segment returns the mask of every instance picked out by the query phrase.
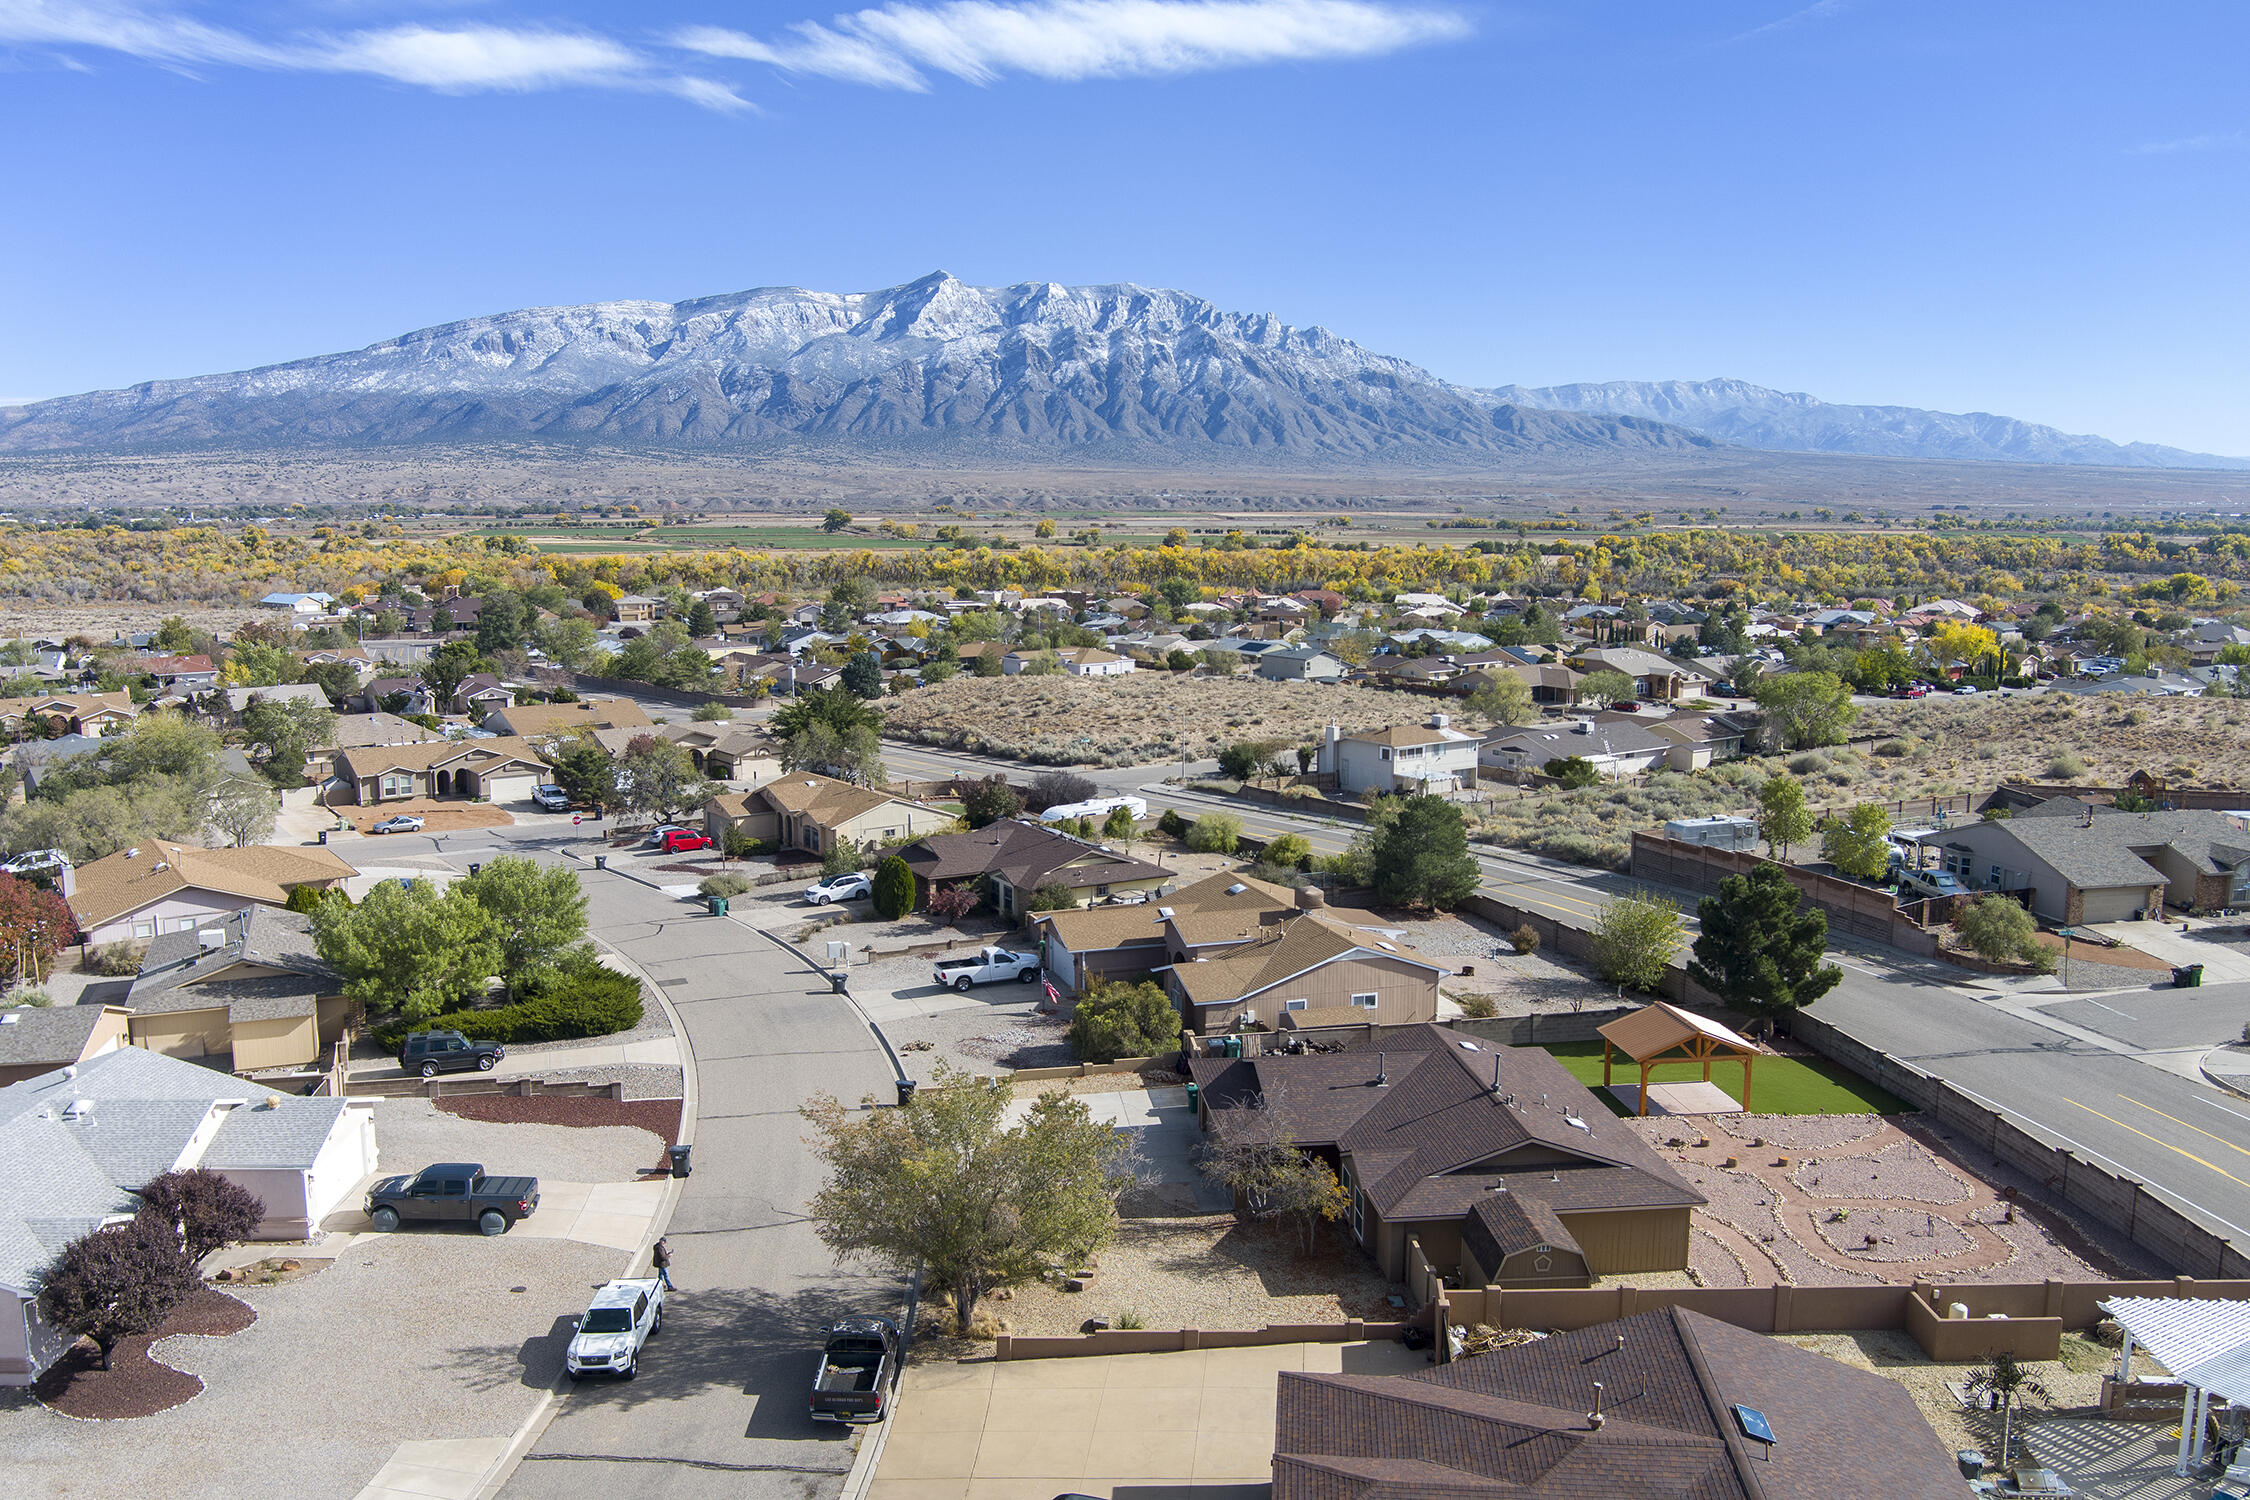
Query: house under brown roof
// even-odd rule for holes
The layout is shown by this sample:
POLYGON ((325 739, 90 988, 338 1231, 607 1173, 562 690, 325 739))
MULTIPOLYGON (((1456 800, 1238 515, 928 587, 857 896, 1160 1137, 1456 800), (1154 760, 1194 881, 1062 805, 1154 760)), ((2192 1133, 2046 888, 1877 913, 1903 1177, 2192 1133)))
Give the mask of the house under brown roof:
POLYGON ((651 727, 651 720, 635 702, 620 698, 592 698, 573 703, 525 704, 495 710, 486 716, 482 725, 502 735, 523 737, 565 734, 579 728, 651 727))
POLYGON ((1881 1376, 1684 1309, 1664 1308, 1406 1375, 1282 1372, 1277 1391, 1273 1500, 1477 1500, 1593 1500, 1597 1497, 1678 1500, 1828 1500, 1840 1492, 1896 1500, 1959 1500, 1966 1488, 1952 1459, 1902 1386, 1881 1376), (1748 1436, 1744 1411, 1766 1424, 1773 1443, 1748 1436))
POLYGON ((919 880, 943 882, 994 874, 1020 890, 1033 890, 1047 883, 1061 883, 1077 891, 1101 885, 1164 879, 1167 871, 1045 827, 1016 819, 1006 819, 966 833, 930 835, 899 851, 919 880))
POLYGON ((81 927, 89 931, 182 890, 198 887, 277 907, 287 901, 290 887, 308 885, 324 889, 357 873, 354 867, 326 848, 259 845, 211 850, 152 837, 131 850, 121 851, 77 868, 68 902, 81 927))

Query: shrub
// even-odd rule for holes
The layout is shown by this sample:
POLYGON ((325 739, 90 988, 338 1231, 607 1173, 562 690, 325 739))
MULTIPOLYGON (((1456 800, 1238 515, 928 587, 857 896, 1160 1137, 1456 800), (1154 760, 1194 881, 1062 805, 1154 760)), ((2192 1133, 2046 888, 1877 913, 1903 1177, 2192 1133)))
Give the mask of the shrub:
POLYGON ((1080 998, 1068 1033, 1075 1055, 1083 1062, 1109 1062, 1121 1057, 1150 1057, 1175 1047, 1181 1028, 1180 1015, 1167 993, 1155 982, 1115 983, 1095 981, 1080 998))
POLYGON ((1167 835, 1176 839, 1185 839, 1187 832, 1188 824, 1175 809, 1165 809, 1158 822, 1159 830, 1167 835))
POLYGON ((837 840, 823 855, 820 866, 820 872, 823 878, 859 871, 867 864, 868 856, 865 847, 857 841, 847 838, 837 840))
POLYGON ((1225 814, 1204 814, 1197 818, 1186 834, 1186 843, 1191 852, 1233 854, 1238 848, 1241 827, 1239 819, 1225 814))
POLYGON ((1098 794, 1099 788, 1088 778, 1067 770, 1049 769, 1038 774, 1032 781, 1023 798, 1023 806, 1031 812, 1043 812, 1052 807, 1065 806, 1090 800, 1098 794))
POLYGON ((2087 771, 2086 763, 2074 752, 2063 752, 2050 759, 2045 768, 2046 775, 2053 780, 2066 781, 2075 780, 2085 775, 2087 771))
POLYGON ((1684 925, 1678 908, 1660 896, 1634 895, 1611 900, 1598 915, 1592 934, 1592 954, 1597 971, 1613 982, 1652 993, 1658 989, 1669 961, 1687 943, 1684 925))
POLYGON ((1972 951, 1989 961, 2000 962, 2012 959, 2028 959, 2045 951, 2036 941, 2036 921, 2017 901, 1993 892, 1964 907, 1955 915, 1952 925, 1955 935, 1972 951))
POLYGON ((127 977, 137 975, 146 952, 146 944, 125 939, 95 946, 87 951, 85 967, 93 973, 106 977, 127 977))
POLYGON ((1497 1014, 1497 1004, 1491 996, 1480 994, 1471 994, 1459 997, 1459 1003, 1464 1015, 1473 1019, 1488 1019, 1497 1014))
POLYGON ((1014 817, 1024 809, 1023 797, 1009 784, 1004 775, 996 773, 971 784, 964 791, 962 797, 964 816, 972 829, 1014 817))
POLYGON ((1787 767, 1791 772, 1801 776, 1815 774, 1827 769, 1830 763, 1829 758, 1821 754, 1809 752, 1793 756, 1787 761, 1787 767))
POLYGON ((307 914, 317 909, 321 903, 324 892, 307 883, 289 887, 284 909, 294 913, 307 914))
POLYGON ((1280 866, 1261 861, 1253 864, 1242 873, 1253 879, 1288 888, 1299 888, 1309 884, 1305 876, 1294 866, 1280 866))
POLYGON ((712 722, 731 721, 735 715, 733 709, 727 705, 716 702, 705 702, 697 705, 690 715, 693 722, 712 722))
POLYGON ((52 997, 45 989, 34 986, 23 986, 10 991, 0 1004, 8 1008, 47 1008, 53 1004, 52 997))
POLYGON ((872 885, 872 903, 875 914, 884 920, 896 920, 910 913, 915 903, 916 883, 911 869, 900 856, 894 854, 885 858, 877 869, 872 885))
POLYGON ((241 1186, 211 1170, 198 1168, 164 1173, 141 1188, 139 1216, 149 1218, 169 1232, 179 1235, 189 1259, 197 1260, 231 1242, 249 1238, 264 1218, 264 1203, 241 1186))
POLYGON ((448 1012, 416 1025, 397 1020, 375 1031, 376 1042, 386 1050, 395 1050, 409 1030, 456 1030, 468 1037, 507 1044, 580 1039, 630 1030, 642 1020, 643 1004, 639 980, 600 966, 581 950, 565 971, 544 979, 539 990, 512 1004, 494 1008, 448 1012))
POLYGON ((1033 913, 1071 909, 1078 904, 1075 895, 1069 887, 1059 882, 1050 882, 1039 887, 1025 900, 1025 911, 1033 913))
POLYGON ((1572 790, 1594 786, 1602 780, 1600 773, 1584 756, 1573 756, 1552 758, 1542 766, 1543 773, 1559 782, 1564 788, 1572 790))
POLYGON ((1264 863, 1285 868, 1309 869, 1312 853, 1309 841, 1303 834, 1289 833, 1275 838, 1267 844, 1262 857, 1264 863))
POLYGON ((1540 945, 1540 934, 1527 923, 1521 925, 1515 930, 1510 939, 1516 953, 1520 955, 1528 955, 1534 953, 1540 945))
POLYGON ((924 902, 925 913, 934 921, 942 925, 957 925, 977 908, 981 898, 974 885, 966 882, 950 886, 932 886, 924 902))
POLYGON ((1908 757, 1914 754, 1918 748, 1917 742, 1910 737, 1895 737, 1882 742, 1875 747, 1874 754, 1879 757, 1895 759, 1908 757))
POLYGON ((1144 1329, 1146 1324, 1144 1315, 1133 1309, 1125 1309, 1116 1315, 1114 1326, 1118 1329, 1127 1331, 1144 1329))
POLYGON ((698 893, 706 898, 719 897, 730 897, 743 894, 753 889, 753 883, 748 877, 730 873, 713 875, 705 878, 697 886, 698 893))

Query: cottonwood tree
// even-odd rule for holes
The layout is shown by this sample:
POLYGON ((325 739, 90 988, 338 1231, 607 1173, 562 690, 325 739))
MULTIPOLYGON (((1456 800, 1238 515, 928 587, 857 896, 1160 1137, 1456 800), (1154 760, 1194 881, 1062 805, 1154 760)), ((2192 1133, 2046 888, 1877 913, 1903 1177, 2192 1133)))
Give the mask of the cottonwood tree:
POLYGON ((258 1197, 213 1170, 195 1168, 164 1173, 139 1190, 139 1216, 148 1218, 177 1236, 186 1256, 199 1263, 206 1254, 252 1235, 264 1217, 264 1205, 258 1197))
POLYGON ((1716 895, 1703 897, 1698 904, 1700 930, 1687 971, 1690 978, 1731 1008, 1769 1019, 1811 1004, 1841 981, 1842 970, 1823 963, 1827 923, 1819 908, 1802 908, 1802 895, 1779 866, 1762 863, 1745 874, 1725 877, 1716 895))
POLYGON ((48 1322, 93 1341, 100 1353, 103 1370, 111 1369, 114 1346, 124 1338, 152 1334, 202 1286, 199 1272, 171 1228, 146 1218, 101 1228, 66 1245, 43 1278, 39 1298, 48 1322))
POLYGON ((1308 1253, 1312 1248, 1318 1223, 1338 1221, 1349 1209, 1349 1197, 1332 1168, 1300 1146, 1292 1129, 1285 1088, 1277 1087, 1214 1107, 1198 1167, 1204 1175, 1234 1192, 1237 1215, 1253 1218, 1296 1217, 1302 1224, 1308 1253))
POLYGON ((1892 855, 1888 837, 1892 823, 1886 810, 1874 803, 1860 803, 1842 817, 1830 816, 1821 825, 1823 856, 1844 874, 1867 881, 1879 880, 1887 873, 1892 855))
POLYGON ((554 969, 586 933, 587 900, 576 871, 563 866, 544 866, 529 858, 500 856, 482 864, 481 868, 457 884, 493 924, 499 946, 499 972, 514 991, 530 975, 554 969))
POLYGON ((1052 1265, 1081 1262, 1114 1235, 1117 1199, 1133 1181, 1123 1135, 1096 1120, 1084 1103, 1058 1091, 1042 1095, 1021 1124, 1010 1129, 1002 1120, 1013 1095, 1006 1087, 942 1065, 909 1105, 850 1111, 832 1096, 817 1096, 800 1111, 814 1132, 810 1145, 829 1175, 809 1204, 808 1215, 825 1245, 840 1259, 867 1258, 904 1270, 920 1265, 926 1278, 947 1290, 959 1329, 969 1328, 978 1301, 986 1292, 1032 1279, 1052 1265))
POLYGON ((1760 835, 1767 843, 1769 857, 1785 859, 1793 846, 1809 837, 1814 830, 1814 819, 1800 782, 1786 773, 1777 773, 1766 781, 1759 791, 1757 818, 1760 835))
POLYGON ((1516 725, 1531 722, 1539 716, 1530 686, 1523 679, 1505 671, 1489 674, 1488 679, 1468 696, 1465 707, 1496 725, 1516 725))
POLYGON ((1798 671, 1768 678, 1758 684, 1755 697, 1772 733, 1786 749, 1800 749, 1837 743, 1858 710, 1850 701, 1850 688, 1833 673, 1821 671, 1798 671))
POLYGON ((501 969, 504 949, 499 925, 458 882, 442 893, 428 879, 417 878, 405 886, 394 880, 379 881, 356 907, 340 901, 324 901, 308 916, 317 954, 343 977, 341 992, 379 1015, 396 1009, 411 1023, 469 1003, 501 969))
POLYGON ((1590 935, 1592 955, 1598 972, 1610 981, 1652 994, 1659 989, 1670 960, 1686 945, 1686 934, 1680 911, 1672 902, 1653 895, 1639 894, 1612 899, 1600 911, 1590 935))
POLYGON ((220 781, 210 794, 206 821, 209 827, 227 839, 233 848, 257 843, 271 836, 277 820, 278 800, 273 788, 263 780, 241 775, 231 775, 220 781))

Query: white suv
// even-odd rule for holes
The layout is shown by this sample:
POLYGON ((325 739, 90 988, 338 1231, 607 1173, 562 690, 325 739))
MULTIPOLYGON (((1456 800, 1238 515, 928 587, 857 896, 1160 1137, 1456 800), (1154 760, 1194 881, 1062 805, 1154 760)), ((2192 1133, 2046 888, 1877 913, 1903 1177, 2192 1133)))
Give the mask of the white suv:
POLYGON ((566 1352, 566 1371, 573 1380, 593 1375, 615 1375, 628 1380, 634 1378, 642 1346, 660 1329, 665 1293, 659 1278, 613 1280, 597 1290, 585 1315, 579 1319, 566 1352))
POLYGON ((810 904, 823 905, 838 901, 870 896, 872 892, 872 878, 864 872, 852 872, 826 878, 806 888, 804 895, 810 904))

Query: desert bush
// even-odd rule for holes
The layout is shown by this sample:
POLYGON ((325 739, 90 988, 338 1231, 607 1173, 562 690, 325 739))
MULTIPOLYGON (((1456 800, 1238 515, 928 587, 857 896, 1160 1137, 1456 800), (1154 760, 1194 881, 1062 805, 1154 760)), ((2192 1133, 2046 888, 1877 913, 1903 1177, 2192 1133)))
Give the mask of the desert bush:
POLYGON ((53 1004, 52 997, 45 989, 35 986, 23 986, 10 990, 0 1005, 6 1008, 47 1008, 53 1004))
POLYGON ((1069 887, 1058 882, 1050 882, 1035 889, 1025 901, 1025 911, 1034 913, 1070 909, 1077 904, 1074 894, 1069 887))
POLYGON ((1300 834, 1290 833, 1274 838, 1267 846, 1262 857, 1264 863, 1294 869, 1308 868, 1312 853, 1308 838, 1300 834))
POLYGON ((876 916, 886 920, 897 920, 912 911, 917 891, 916 880, 910 868, 900 856, 893 854, 884 859, 878 867, 872 883, 872 905, 876 916))
POLYGON ((1175 809, 1165 809, 1158 821, 1158 826, 1161 832, 1176 839, 1185 839, 1188 829, 1188 824, 1175 809))
POLYGON ((2084 776, 2087 771, 2086 763, 2075 753, 2066 751, 2055 755, 2046 763, 2045 772, 2050 779, 2065 781, 2074 780, 2084 776))
POLYGON ((1179 1011, 1161 986, 1154 982, 1122 983, 1097 981, 1080 997, 1068 1032, 1074 1054, 1080 1061, 1109 1062, 1122 1057, 1152 1057, 1177 1047, 1181 1024, 1179 1011))
POLYGON ((1239 819, 1226 814, 1203 814, 1187 830, 1186 843, 1191 852, 1233 854, 1238 846, 1241 827, 1239 819))
POLYGON ((2045 951, 2036 941, 2037 923, 2015 899, 1991 893, 1960 909, 1952 923, 1953 932, 1968 948, 1990 961, 1998 962, 2014 959, 2032 959, 2045 951))
POLYGON ((1793 773, 1801 776, 1816 774, 1827 769, 1830 764, 1828 756, 1813 752, 1807 752, 1790 757, 1786 767, 1793 773))
POLYGON ((1488 1019, 1497 1014, 1497 1004, 1491 996, 1480 994, 1470 994, 1458 997, 1458 1002, 1464 1015, 1473 1019, 1488 1019))
POLYGON ((1906 758, 1914 754, 1919 747, 1917 742, 1911 738, 1902 736, 1886 740, 1877 745, 1874 752, 1878 757, 1894 759, 1906 758))
POLYGON ((586 950, 579 950, 558 973, 541 978, 538 988, 511 1005, 443 1013, 417 1024, 399 1020, 375 1030, 375 1039, 386 1050, 395 1050, 409 1030, 459 1030, 464 1036, 507 1044, 565 1040, 608 1035, 634 1028, 643 1017, 643 1002, 639 980, 599 965, 586 950))
POLYGON ((1536 929, 1526 923, 1520 925, 1509 937, 1515 952, 1520 955, 1528 955, 1536 952, 1540 945, 1540 936, 1536 929))
POLYGON ((126 977, 138 975, 148 945, 126 939, 94 946, 88 950, 84 966, 93 973, 106 977, 126 977))
POLYGON ((728 873, 714 875, 704 878, 697 886, 698 893, 705 898, 720 897, 730 897, 743 894, 753 889, 753 882, 746 876, 728 873))

